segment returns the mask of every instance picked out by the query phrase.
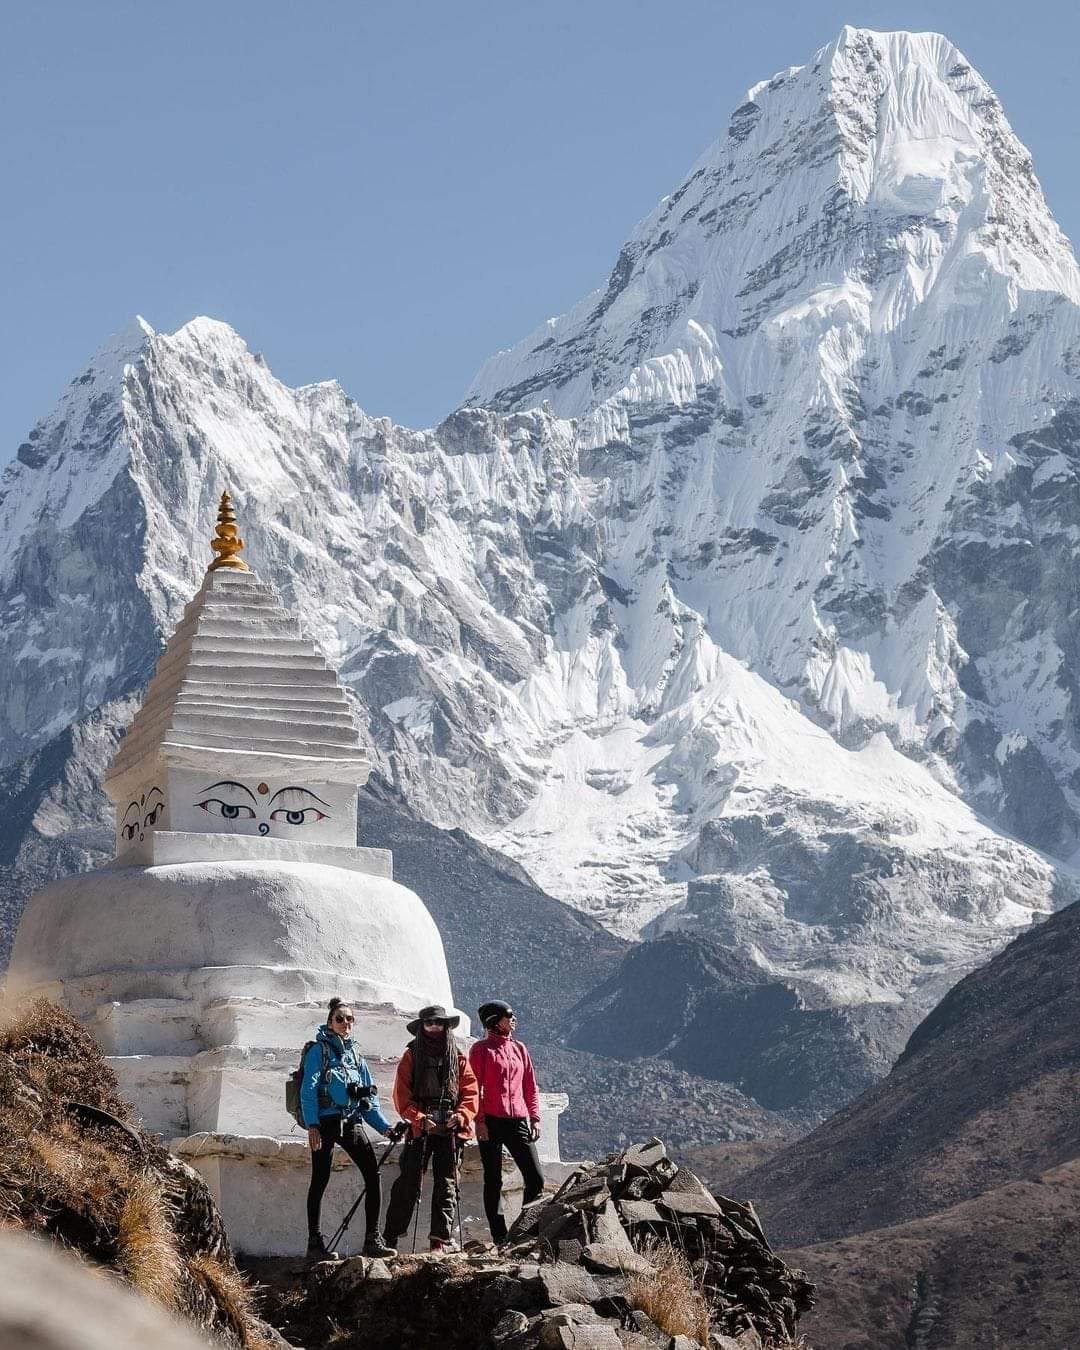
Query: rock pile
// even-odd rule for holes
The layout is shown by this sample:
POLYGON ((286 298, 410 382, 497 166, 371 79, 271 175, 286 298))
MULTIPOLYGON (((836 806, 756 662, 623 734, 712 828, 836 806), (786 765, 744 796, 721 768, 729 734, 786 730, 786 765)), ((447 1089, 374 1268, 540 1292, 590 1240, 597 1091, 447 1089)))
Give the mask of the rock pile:
POLYGON ((493 1347, 497 1350, 707 1350, 763 1350, 795 1344, 799 1317, 813 1305, 813 1288, 798 1271, 790 1271, 771 1250, 751 1205, 712 1195, 692 1172, 673 1163, 658 1139, 579 1167, 553 1196, 526 1209, 511 1228, 507 1244, 499 1253, 467 1252, 455 1259, 403 1258, 385 1263, 358 1258, 314 1267, 308 1284, 313 1310, 341 1325, 394 1327, 398 1345, 424 1342, 420 1322, 429 1308, 442 1325, 466 1329, 460 1334, 439 1336, 445 1347, 493 1347), (678 1330, 660 1305, 690 1314, 694 1335, 678 1330), (659 1294, 655 1305, 647 1295, 650 1289, 659 1294))

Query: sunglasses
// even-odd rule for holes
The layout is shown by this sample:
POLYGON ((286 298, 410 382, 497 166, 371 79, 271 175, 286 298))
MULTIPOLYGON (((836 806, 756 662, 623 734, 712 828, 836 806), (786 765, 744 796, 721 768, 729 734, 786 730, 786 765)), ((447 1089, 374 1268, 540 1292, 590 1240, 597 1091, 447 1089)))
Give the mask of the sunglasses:
POLYGON ((447 1023, 437 1020, 425 1020, 422 1025, 426 1027, 442 1028, 446 1027, 447 1023))
POLYGON ((339 1022, 347 1024, 352 1024, 355 1020, 354 1016, 341 1014, 336 1013, 332 1020, 335 1022, 339 1022))

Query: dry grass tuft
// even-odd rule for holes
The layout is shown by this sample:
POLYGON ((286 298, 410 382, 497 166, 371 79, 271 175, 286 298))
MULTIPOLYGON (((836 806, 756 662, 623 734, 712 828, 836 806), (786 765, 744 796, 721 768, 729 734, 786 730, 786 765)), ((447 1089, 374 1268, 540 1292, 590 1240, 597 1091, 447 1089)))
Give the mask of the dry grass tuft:
POLYGON ((179 1253, 169 1210, 157 1185, 146 1175, 129 1184, 119 1217, 116 1236, 116 1266, 133 1287, 146 1297, 171 1310, 178 1306, 183 1276, 183 1264, 179 1253))
POLYGON ((654 1267, 653 1273, 632 1275, 627 1281, 627 1296, 632 1306, 646 1313, 655 1324, 671 1336, 685 1335, 707 1346, 709 1333, 709 1314, 707 1302, 695 1278, 686 1256, 666 1243, 656 1242, 647 1246, 641 1253, 654 1267))
POLYGON ((188 1261, 188 1273, 209 1295, 216 1306, 219 1317, 225 1322, 244 1350, 267 1350, 268 1341, 255 1329, 257 1314, 253 1289, 237 1269, 210 1255, 198 1255, 188 1261))
POLYGON ((100 1049, 90 1034, 69 1012, 43 998, 37 998, 18 1006, 0 1030, 0 1054, 11 1056, 38 1088, 55 1097, 84 1102, 105 1110, 122 1120, 130 1120, 130 1106, 120 1097, 115 1075, 102 1056, 100 1049))

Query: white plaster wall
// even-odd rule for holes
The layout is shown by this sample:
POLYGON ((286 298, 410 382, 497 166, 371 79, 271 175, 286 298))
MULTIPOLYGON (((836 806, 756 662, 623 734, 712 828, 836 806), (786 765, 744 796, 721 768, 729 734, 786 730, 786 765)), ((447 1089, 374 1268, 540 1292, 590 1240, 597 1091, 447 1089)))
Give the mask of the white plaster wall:
POLYGON ((148 773, 128 786, 128 792, 116 803, 114 848, 117 857, 144 843, 155 830, 169 828, 169 795, 165 773, 158 760, 150 761, 148 773))
POLYGON ((188 1089, 191 1060, 185 1056, 110 1056, 107 1061, 116 1074, 121 1096, 133 1105, 137 1117, 149 1131, 161 1134, 166 1139, 188 1132, 188 1089))
MULTIPOLYGON (((237 997, 274 1004, 306 1006, 314 1026, 324 1012, 331 993, 353 1003, 385 1006, 411 1018, 424 1001, 411 991, 391 991, 375 981, 332 972, 277 967, 231 965, 178 971, 129 969, 98 971, 86 975, 41 980, 33 984, 7 987, 12 995, 28 992, 61 1002, 83 1021, 93 1021, 98 1007, 106 1002, 145 999, 195 1000, 202 1010, 237 997)), ((462 1018, 458 1034, 468 1034, 469 1018, 453 1008, 462 1018)))
MULTIPOLYGON (((305 1143, 279 1145, 273 1140, 195 1137, 174 1141, 172 1147, 205 1178, 224 1217, 231 1244, 239 1253, 256 1256, 298 1256, 307 1248, 305 1200, 310 1174, 310 1156, 305 1143)), ((334 1169, 323 1201, 321 1224, 323 1235, 329 1239, 362 1187, 360 1174, 340 1150, 336 1150, 334 1169)), ((461 1177, 461 1213, 463 1238, 490 1239, 482 1204, 482 1171, 476 1147, 465 1149, 461 1177)), ((521 1182, 516 1169, 504 1167, 504 1202, 511 1221, 520 1208, 521 1182)), ((362 1204, 339 1250, 346 1254, 358 1254, 365 1236, 362 1204)), ((417 1232, 416 1251, 426 1250, 431 1190, 426 1186, 417 1232)), ((390 1188, 398 1170, 399 1146, 382 1172, 382 1212, 385 1216, 390 1188)), ((381 1157, 386 1145, 375 1139, 376 1156, 381 1157)), ((402 1250, 411 1251, 412 1228, 402 1250)))
MULTIPOLYGON (((230 967, 233 982, 218 988, 219 995, 263 993, 244 980, 244 967, 259 969, 272 978, 261 983, 281 999, 276 976, 291 971, 320 998, 343 979, 365 984, 373 995, 366 1001, 389 1002, 408 1011, 428 1002, 453 1003, 441 936, 418 895, 388 879, 321 864, 245 861, 104 869, 62 880, 34 894, 20 923, 9 969, 9 989, 17 994, 59 982, 65 985, 109 973, 130 972, 134 978, 129 996, 168 996, 169 990, 153 989, 153 974, 191 975, 200 970, 230 967)), ((93 1007, 119 996, 103 988, 93 1007)))
POLYGON ((116 865, 135 866, 161 866, 175 863, 253 861, 313 862, 393 879, 392 854, 389 850, 247 835, 194 833, 161 828, 160 824, 142 840, 132 844, 118 861, 104 864, 107 869, 116 865))
POLYGON ((541 1125, 541 1137, 537 1145, 538 1154, 542 1163, 559 1163, 561 1159, 559 1140, 559 1118, 569 1105, 569 1097, 563 1093, 540 1093, 541 1125))
MULTIPOLYGON (((283 1004, 270 1000, 247 997, 231 997, 212 1001, 201 1016, 202 1036, 208 1046, 300 1046, 314 1037, 318 1027, 324 1023, 328 1000, 317 1003, 283 1004)), ((351 1000, 357 1018, 353 1037, 370 1063, 385 1058, 396 1062, 409 1040, 406 1024, 408 1014, 387 1003, 372 1008, 360 1000, 351 1000)))
POLYGON ((323 781, 309 772, 268 776, 249 773, 242 761, 231 759, 227 750, 212 759, 213 767, 204 771, 170 767, 167 774, 170 806, 169 828, 180 831, 278 838, 300 842, 355 846, 357 786, 323 781))
POLYGON ((197 1029, 199 1007, 193 1000, 161 999, 137 999, 128 1002, 112 1001, 98 1006, 90 1029, 106 1055, 193 1055, 203 1048, 197 1029))

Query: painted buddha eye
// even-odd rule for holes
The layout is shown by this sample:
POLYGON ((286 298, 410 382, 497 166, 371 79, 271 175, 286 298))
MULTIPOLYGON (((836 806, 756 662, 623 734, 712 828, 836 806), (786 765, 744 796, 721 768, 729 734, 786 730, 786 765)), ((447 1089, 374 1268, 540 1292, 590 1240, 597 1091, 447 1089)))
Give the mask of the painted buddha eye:
POLYGON ((282 821, 292 826, 299 826, 312 822, 320 821, 326 818, 326 813, 314 807, 306 807, 306 808, 294 810, 279 808, 271 812, 271 821, 282 821))
POLYGON ((154 826, 164 810, 164 802, 159 802, 154 807, 145 817, 144 826, 154 826))
POLYGON ((309 789, 298 785, 291 785, 280 789, 270 799, 270 820, 294 827, 300 827, 327 819, 330 812, 329 805, 309 789))
POLYGON ((139 818, 141 813, 140 802, 132 801, 126 809, 120 825, 120 832, 121 838, 128 842, 132 841, 139 832, 139 818))
POLYGON ((216 798, 209 798, 195 804, 212 815, 218 816, 228 820, 247 819, 254 819, 255 813, 253 809, 247 805, 228 803, 216 798))

